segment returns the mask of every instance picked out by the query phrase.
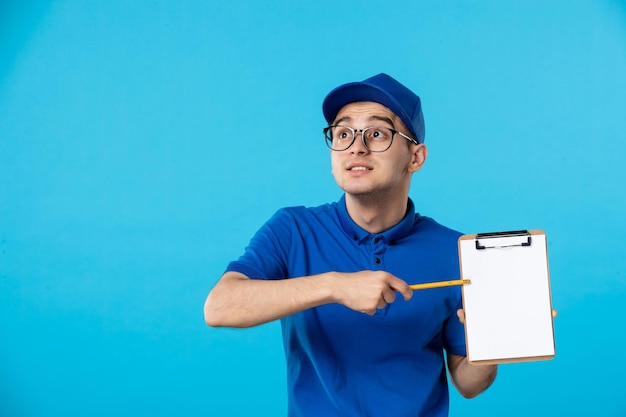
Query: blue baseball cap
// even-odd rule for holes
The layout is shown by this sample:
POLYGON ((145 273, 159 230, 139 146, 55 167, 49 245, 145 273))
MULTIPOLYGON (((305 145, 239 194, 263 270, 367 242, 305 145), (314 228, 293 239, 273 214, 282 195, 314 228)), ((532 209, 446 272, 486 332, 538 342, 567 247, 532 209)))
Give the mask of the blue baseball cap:
POLYGON ((323 101, 323 113, 328 125, 333 122, 337 114, 345 105, 355 102, 376 102, 388 108, 402 120, 418 143, 424 143, 425 135, 425 127, 420 98, 409 89, 387 74, 382 73, 362 81, 344 84, 332 90, 323 101))

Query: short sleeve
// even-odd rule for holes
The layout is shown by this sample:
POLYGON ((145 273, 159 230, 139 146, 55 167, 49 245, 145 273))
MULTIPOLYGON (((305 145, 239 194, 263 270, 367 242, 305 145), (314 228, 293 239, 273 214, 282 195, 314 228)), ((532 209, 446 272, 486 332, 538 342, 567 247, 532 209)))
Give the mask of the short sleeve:
POLYGON ((226 272, 238 272, 243 274, 252 279, 280 279, 287 278, 288 262, 287 258, 291 244, 293 231, 292 221, 288 213, 287 209, 281 209, 274 214, 256 233, 251 240, 243 253, 238 260, 231 262, 227 267, 226 272))

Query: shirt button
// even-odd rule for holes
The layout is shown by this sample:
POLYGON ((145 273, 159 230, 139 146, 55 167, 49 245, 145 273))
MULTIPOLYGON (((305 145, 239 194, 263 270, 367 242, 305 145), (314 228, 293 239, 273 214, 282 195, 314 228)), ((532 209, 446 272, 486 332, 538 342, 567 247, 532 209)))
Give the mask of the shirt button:
POLYGON ((375 258, 375 260, 376 264, 380 264, 381 261, 380 258, 375 258))

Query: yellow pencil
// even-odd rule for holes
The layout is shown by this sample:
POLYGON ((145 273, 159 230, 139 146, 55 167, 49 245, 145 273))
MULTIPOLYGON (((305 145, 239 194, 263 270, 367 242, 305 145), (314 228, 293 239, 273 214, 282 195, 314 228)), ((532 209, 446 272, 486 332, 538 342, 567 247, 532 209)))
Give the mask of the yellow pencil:
POLYGON ((425 289, 442 287, 458 285, 469 284, 471 280, 467 279, 462 279, 458 280, 443 281, 427 283, 410 285, 411 290, 420 290, 425 289))

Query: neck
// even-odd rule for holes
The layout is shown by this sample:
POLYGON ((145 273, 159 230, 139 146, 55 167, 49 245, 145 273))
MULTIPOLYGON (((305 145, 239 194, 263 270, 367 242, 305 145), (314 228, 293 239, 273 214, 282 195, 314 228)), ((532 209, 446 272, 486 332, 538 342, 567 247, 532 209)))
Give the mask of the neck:
POLYGON ((370 233, 379 233, 388 229, 396 225, 403 219, 406 214, 408 199, 408 192, 398 196, 366 195, 352 195, 346 194, 346 205, 348 213, 354 222, 362 228, 370 233))

